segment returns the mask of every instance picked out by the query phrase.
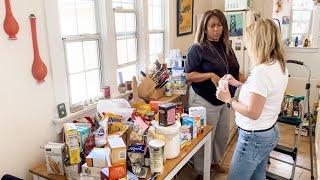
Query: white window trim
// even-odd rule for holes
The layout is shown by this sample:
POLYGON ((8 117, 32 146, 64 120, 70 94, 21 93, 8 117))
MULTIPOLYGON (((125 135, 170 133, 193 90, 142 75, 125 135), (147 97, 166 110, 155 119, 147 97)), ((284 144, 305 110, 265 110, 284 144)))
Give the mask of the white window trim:
MULTIPOLYGON (((46 19, 46 29, 47 33, 50 64, 52 74, 55 103, 57 105, 61 103, 65 103, 68 116, 59 120, 58 116, 58 112, 53 119, 54 122, 66 122, 70 120, 84 115, 95 108, 95 104, 90 105, 83 110, 74 113, 70 113, 68 80, 66 68, 67 67, 65 59, 64 49, 62 37, 60 31, 58 0, 44 0, 45 13, 46 19)), ((117 63, 117 53, 114 15, 114 11, 111 0, 97 0, 98 8, 99 20, 98 24, 100 28, 99 32, 101 36, 99 43, 100 43, 100 52, 102 80, 101 86, 109 85, 111 89, 111 93, 112 97, 121 97, 126 94, 119 94, 117 87, 117 70, 119 67, 117 63)), ((148 2, 145 0, 137 0, 137 28, 138 50, 137 59, 138 57, 140 67, 148 67, 150 63, 149 60, 149 40, 148 17, 148 2)), ((164 35, 164 54, 167 54, 169 46, 169 31, 168 26, 164 23, 164 35)), ((169 14, 169 2, 165 0, 165 14, 169 14)), ((165 16, 165 22, 169 22, 169 17, 165 16)), ((51 108, 55 112, 57 112, 56 106, 51 108)), ((141 69, 137 69, 138 72, 141 69)))
MULTIPOLYGON (((167 28, 166 22, 170 23, 169 22, 169 17, 164 15, 167 14, 169 15, 169 1, 165 0, 163 0, 161 1, 163 9, 162 8, 162 13, 164 16, 162 20, 163 20, 163 29, 149 29, 149 24, 147 28, 148 30, 148 46, 149 44, 149 35, 152 34, 163 33, 163 52, 162 54, 158 54, 164 58, 167 56, 168 53, 165 53, 169 51, 169 43, 168 39, 169 31, 167 28)), ((150 61, 150 56, 154 55, 158 55, 157 54, 152 54, 151 54, 149 49, 148 57, 148 63, 152 63, 150 61)), ((148 0, 146 0, 146 4, 148 7, 148 0)), ((147 19, 147 22, 149 22, 149 19, 147 19)), ((166 63, 166 60, 164 59, 165 61, 166 63)), ((148 11, 147 14, 148 16, 148 11)), ((167 63, 169 64, 168 61, 167 63)), ((149 48, 149 46, 147 47, 149 48)))

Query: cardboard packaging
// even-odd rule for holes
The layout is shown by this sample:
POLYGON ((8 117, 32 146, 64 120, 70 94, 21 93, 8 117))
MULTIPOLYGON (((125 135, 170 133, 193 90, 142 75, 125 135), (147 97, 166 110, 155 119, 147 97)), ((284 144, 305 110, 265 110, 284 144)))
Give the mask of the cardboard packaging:
POLYGON ((176 105, 172 103, 167 103, 159 105, 159 124, 166 127, 174 124, 175 122, 175 109, 176 105))
POLYGON ((206 126, 206 108, 201 106, 197 106, 199 107, 190 107, 189 110, 189 115, 195 117, 197 115, 199 115, 201 119, 201 125, 206 126))
POLYGON ((65 144, 63 143, 55 143, 49 142, 49 143, 45 145, 45 151, 46 165, 48 174, 53 174, 64 175, 65 173, 63 165, 64 155, 64 150, 65 144))
POLYGON ((98 167, 103 168, 107 166, 107 156, 110 154, 108 154, 106 149, 104 148, 94 148, 89 154, 86 158, 86 163, 88 167, 98 167))
POLYGON ((89 136, 90 132, 90 130, 88 126, 76 126, 79 132, 80 150, 81 148, 81 151, 84 147, 84 144, 86 140, 89 136))
POLYGON ((86 162, 85 164, 82 165, 82 175, 87 176, 96 177, 100 178, 100 172, 101 168, 97 167, 91 167, 87 166, 86 162))
POLYGON ((190 126, 190 127, 192 138, 193 139, 197 137, 197 125, 195 119, 192 117, 186 116, 182 118, 182 125, 190 126))
POLYGON ((106 147, 108 155, 107 156, 107 164, 108 164, 106 168, 101 169, 100 173, 101 179, 102 180, 116 180, 125 179, 127 175, 127 168, 126 163, 121 163, 112 165, 111 162, 110 156, 111 154, 111 149, 106 147))
POLYGON ((79 138, 79 133, 74 123, 64 123, 64 128, 65 140, 68 150, 69 157, 70 159, 70 164, 75 164, 80 163, 80 155, 79 138))
POLYGON ((122 138, 120 137, 113 136, 108 138, 108 143, 111 150, 110 157, 111 155, 111 163, 112 165, 122 163, 126 163, 126 146, 122 138))

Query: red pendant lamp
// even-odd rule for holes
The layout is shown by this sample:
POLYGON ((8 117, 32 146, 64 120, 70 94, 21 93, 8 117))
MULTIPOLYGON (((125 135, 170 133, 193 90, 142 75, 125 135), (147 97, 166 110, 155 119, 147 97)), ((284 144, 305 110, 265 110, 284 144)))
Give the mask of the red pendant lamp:
POLYGON ((46 77, 47 73, 47 68, 45 64, 43 62, 40 56, 39 52, 37 39, 36 24, 36 18, 34 14, 32 14, 29 16, 30 22, 32 35, 33 47, 34 54, 34 58, 32 66, 32 73, 33 77, 37 80, 38 83, 40 83, 44 82, 44 78, 46 77))
POLYGON ((8 35, 10 40, 15 40, 17 39, 16 34, 17 34, 19 30, 19 26, 18 23, 14 17, 12 13, 11 7, 10 0, 5 0, 6 12, 6 14, 3 26, 5 31, 8 35))

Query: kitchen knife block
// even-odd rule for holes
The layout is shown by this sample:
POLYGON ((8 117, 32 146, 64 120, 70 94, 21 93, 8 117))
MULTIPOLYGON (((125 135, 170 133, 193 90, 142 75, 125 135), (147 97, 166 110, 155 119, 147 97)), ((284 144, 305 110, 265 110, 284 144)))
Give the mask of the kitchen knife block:
POLYGON ((146 77, 142 79, 140 84, 139 84, 137 88, 138 88, 138 96, 146 100, 157 100, 164 96, 164 88, 154 88, 156 87, 156 83, 149 77, 146 77))

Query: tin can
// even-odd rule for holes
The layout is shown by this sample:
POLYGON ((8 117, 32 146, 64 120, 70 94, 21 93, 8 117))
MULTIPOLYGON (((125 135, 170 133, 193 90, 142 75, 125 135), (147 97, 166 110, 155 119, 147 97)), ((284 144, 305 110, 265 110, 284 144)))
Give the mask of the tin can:
POLYGON ((111 96, 110 90, 110 86, 104 86, 103 89, 104 93, 104 97, 107 99, 109 99, 111 96))
POLYGON ((149 148, 150 158, 150 163, 151 173, 162 173, 164 168, 164 148, 165 142, 161 140, 157 139, 152 139, 154 140, 150 140, 148 144, 149 148))
POLYGON ((166 97, 171 96, 172 96, 172 93, 171 84, 169 81, 165 86, 165 96, 168 96, 166 97))

